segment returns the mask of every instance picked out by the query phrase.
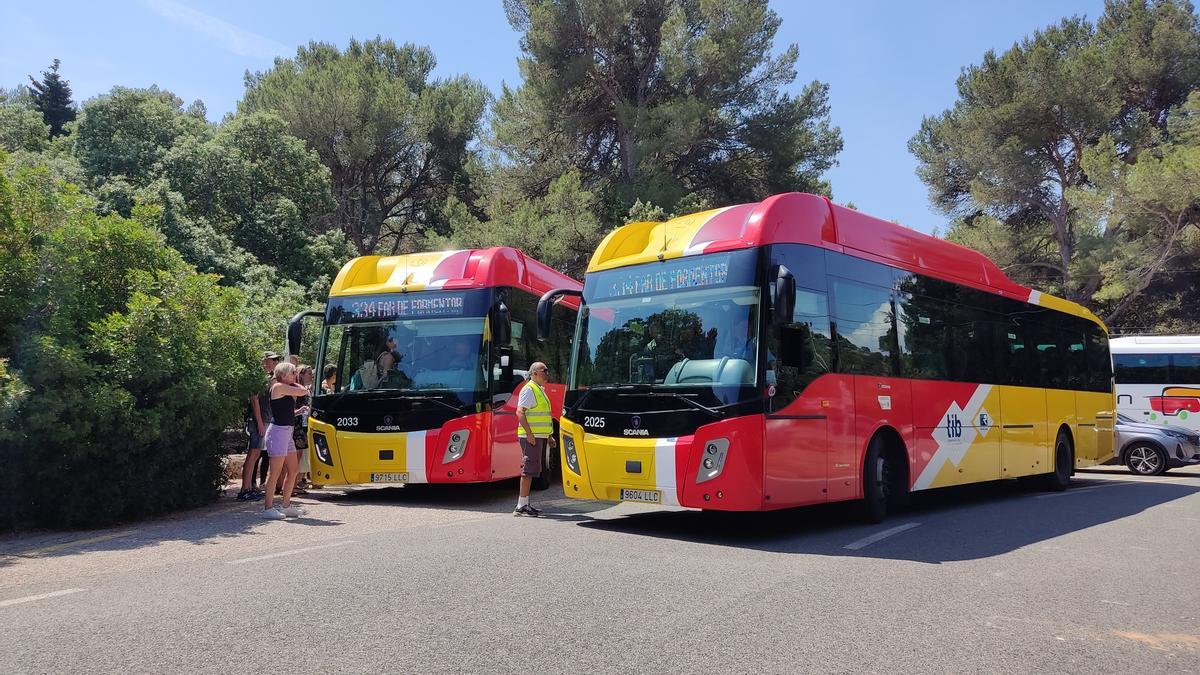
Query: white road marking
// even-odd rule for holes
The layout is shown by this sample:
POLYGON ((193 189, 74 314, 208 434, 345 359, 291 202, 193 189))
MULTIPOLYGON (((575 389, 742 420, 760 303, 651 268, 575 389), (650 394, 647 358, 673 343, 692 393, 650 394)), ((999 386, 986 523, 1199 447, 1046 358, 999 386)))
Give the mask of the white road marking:
POLYGON ((1070 488, 1064 491, 1034 496, 1038 499, 1056 498, 1098 489, 1116 487, 1124 485, 1129 485, 1129 483, 1115 483, 1107 485, 1094 485, 1086 487, 1074 488, 1070 488))
POLYGON ((1098 602, 1109 604, 1127 607, 1131 605, 1128 603, 1110 600, 1103 600, 1103 599, 1098 602))
POLYGON ((229 561, 228 564, 240 564, 299 554, 313 551, 356 543, 356 541, 341 541, 321 545, 302 548, 268 554, 247 558, 229 561))
POLYGON ((76 589, 67 589, 36 595, 0 601, 0 607, 4 607, 56 597, 72 594, 85 591, 86 589, 74 588, 76 589))
POLYGON ((842 548, 850 550, 859 550, 874 543, 919 526, 921 523, 912 522, 896 526, 869 536, 846 545, 842 548))

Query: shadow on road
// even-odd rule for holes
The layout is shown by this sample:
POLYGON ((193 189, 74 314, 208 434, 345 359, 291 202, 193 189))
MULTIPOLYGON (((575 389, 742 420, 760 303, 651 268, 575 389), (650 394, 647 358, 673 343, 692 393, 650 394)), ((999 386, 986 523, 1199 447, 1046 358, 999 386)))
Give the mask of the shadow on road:
MULTIPOLYGON (((508 513, 513 510, 518 492, 517 478, 493 483, 471 484, 413 484, 402 486, 374 487, 357 487, 346 489, 330 489, 310 492, 309 498, 342 506, 373 505, 391 505, 456 510, 484 513, 508 513)), ((531 502, 540 508, 548 502, 559 502, 566 499, 561 484, 555 484, 545 490, 531 492, 531 502)), ((612 504, 571 500, 570 511, 574 513, 584 513, 612 507, 612 504)))
MULTIPOLYGON (((896 512, 884 524, 868 526, 859 521, 856 503, 842 503, 759 513, 672 511, 641 513, 610 519, 587 519, 577 525, 591 529, 774 552, 882 558, 937 563, 984 558, 1127 517, 1200 491, 1200 486, 1131 480, 1093 479, 1080 474, 1066 493, 1046 493, 1033 490, 1018 482, 1001 482, 942 489, 914 494, 912 505, 896 512), (844 545, 861 538, 911 521, 924 524, 897 537, 857 550, 844 549, 844 545)), ((1197 478, 1196 474, 1179 474, 1180 478, 1197 478)))
MULTIPOLYGON (((181 541, 197 545, 215 545, 232 538, 257 535, 254 528, 264 522, 261 517, 262 502, 238 502, 233 500, 235 490, 228 490, 215 504, 101 530, 62 532, 22 532, 0 538, 0 570, 17 562, 68 556, 105 551, 126 551, 155 546, 168 542, 181 541)), ((319 519, 307 516, 285 522, 292 524, 317 527, 339 526, 341 521, 319 519)))

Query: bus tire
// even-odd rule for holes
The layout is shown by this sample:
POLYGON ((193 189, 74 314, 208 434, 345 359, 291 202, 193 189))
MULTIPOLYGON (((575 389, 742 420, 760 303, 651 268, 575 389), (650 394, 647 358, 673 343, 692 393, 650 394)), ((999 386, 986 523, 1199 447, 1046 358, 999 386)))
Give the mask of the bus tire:
POLYGON ((869 442, 863 469, 863 499, 860 506, 861 518, 868 523, 878 523, 885 520, 888 510, 893 469, 882 437, 877 435, 869 442))
POLYGON ((1159 475, 1165 472, 1167 465, 1167 457, 1165 452, 1160 448, 1150 443, 1140 442, 1129 447, 1125 453, 1125 463, 1130 472, 1136 475, 1149 476, 1159 475))
POLYGON ((1073 448, 1069 434, 1064 431, 1060 431, 1057 437, 1054 448, 1054 471, 1046 475, 1045 482, 1046 488, 1052 491, 1063 491, 1070 485, 1074 459, 1073 448))

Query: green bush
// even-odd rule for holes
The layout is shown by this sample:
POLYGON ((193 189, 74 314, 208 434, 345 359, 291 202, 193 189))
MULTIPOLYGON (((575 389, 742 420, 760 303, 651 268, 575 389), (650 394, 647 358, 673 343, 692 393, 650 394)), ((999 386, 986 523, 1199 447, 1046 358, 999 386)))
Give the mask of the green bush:
POLYGON ((69 208, 72 189, 61 182, 48 191, 41 182, 19 178, 0 189, 0 233, 41 232, 39 238, 0 237, 0 261, 17 252, 35 264, 20 267, 28 282, 9 303, 30 310, 20 332, 0 356, 10 358, 7 368, 0 368, 0 448, 7 454, 8 482, 1 525, 35 524, 46 527, 76 527, 102 525, 205 503, 215 498, 222 476, 218 441, 221 431, 237 419, 243 401, 260 379, 245 299, 239 290, 219 286, 214 275, 197 274, 152 226, 115 215, 101 217, 91 210, 69 208), (26 246, 18 252, 6 249, 13 241, 26 246))

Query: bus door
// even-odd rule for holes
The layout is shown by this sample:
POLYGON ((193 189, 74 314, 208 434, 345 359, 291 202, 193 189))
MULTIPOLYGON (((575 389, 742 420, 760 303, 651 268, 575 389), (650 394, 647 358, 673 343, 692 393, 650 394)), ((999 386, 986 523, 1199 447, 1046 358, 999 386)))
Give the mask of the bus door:
POLYGON ((1054 469, 1050 462, 1050 442, 1047 438, 1047 423, 1046 390, 1037 386, 1041 381, 1035 336, 1028 325, 1021 325, 1010 321, 1005 330, 1007 386, 1001 387, 1001 462, 1003 479, 1049 472, 1054 469))
POLYGON ((853 392, 850 386, 851 378, 832 375, 830 327, 825 293, 798 288, 790 323, 773 321, 767 331, 767 349, 765 365, 766 411, 764 435, 764 493, 769 499, 768 505, 798 505, 822 502, 828 499, 827 487, 831 415, 837 428, 844 428, 853 437, 853 392))

